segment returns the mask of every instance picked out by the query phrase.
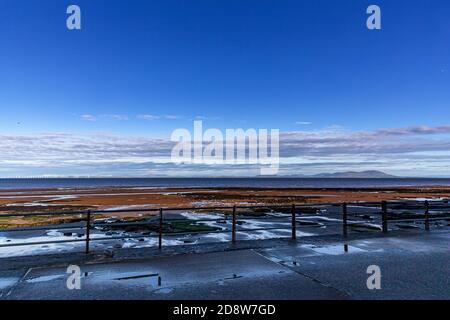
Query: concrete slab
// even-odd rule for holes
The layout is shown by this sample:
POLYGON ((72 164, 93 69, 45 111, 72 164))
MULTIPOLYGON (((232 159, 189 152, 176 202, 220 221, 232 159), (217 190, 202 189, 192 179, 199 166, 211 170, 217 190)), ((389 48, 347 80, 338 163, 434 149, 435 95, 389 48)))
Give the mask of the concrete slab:
POLYGON ((323 284, 338 288, 347 293, 354 299, 450 299, 450 235, 446 233, 431 233, 406 238, 394 237, 349 241, 349 253, 345 252, 343 243, 331 243, 319 245, 303 245, 293 246, 276 249, 264 249, 258 251, 272 260, 288 267, 292 270, 315 279, 323 284), (378 265, 381 270, 381 290, 369 290, 366 283, 369 276, 366 269, 372 265, 378 265))
POLYGON ((333 288, 322 285, 283 266, 269 260, 252 250, 237 251, 156 258, 132 262, 84 265, 80 266, 82 271, 81 290, 69 290, 66 285, 67 278, 66 267, 50 268, 32 268, 9 293, 6 299, 200 299, 234 299, 238 300, 259 299, 346 299, 346 295, 333 288))

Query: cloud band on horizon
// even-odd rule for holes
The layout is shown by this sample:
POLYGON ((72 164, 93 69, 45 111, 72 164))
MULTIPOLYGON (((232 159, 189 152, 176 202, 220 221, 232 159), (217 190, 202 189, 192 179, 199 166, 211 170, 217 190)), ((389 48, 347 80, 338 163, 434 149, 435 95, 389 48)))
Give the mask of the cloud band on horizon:
MULTIPOLYGON (((2 152, 0 163, 0 176, 5 177, 46 175, 63 176, 211 176, 217 175, 244 176, 252 175, 253 168, 257 176, 258 169, 248 165, 219 165, 215 166, 174 164, 170 162, 170 155, 174 143, 168 139, 157 139, 149 137, 136 137, 107 134, 96 134, 50 133, 34 135, 0 135, 0 145, 2 152)), ((415 126, 411 127, 380 129, 372 131, 351 131, 340 128, 325 128, 320 130, 280 132, 280 175, 313 174, 346 170, 362 170, 377 169, 393 174, 411 176, 446 176, 450 165, 450 126, 415 126)))

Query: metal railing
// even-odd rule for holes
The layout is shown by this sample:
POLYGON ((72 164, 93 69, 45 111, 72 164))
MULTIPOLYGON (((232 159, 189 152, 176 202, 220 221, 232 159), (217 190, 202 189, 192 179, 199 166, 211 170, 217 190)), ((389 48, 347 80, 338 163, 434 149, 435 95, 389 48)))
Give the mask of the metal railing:
MULTIPOLYGON (((340 207, 341 217, 335 225, 342 225, 342 237, 347 237, 351 227, 367 221, 351 221, 348 217, 358 217, 349 213, 349 206, 366 207, 378 207, 382 210, 373 213, 381 213, 380 230, 386 234, 389 230, 388 225, 390 221, 395 222, 414 222, 423 221, 425 230, 430 231, 430 222, 437 220, 450 220, 449 210, 450 206, 447 202, 442 203, 433 202, 433 207, 447 211, 434 217, 430 215, 430 205, 428 201, 413 203, 416 209, 423 207, 423 216, 415 214, 412 218, 402 219, 395 218, 395 210, 406 210, 401 207, 389 210, 389 206, 398 205, 403 206, 405 202, 394 201, 390 202, 383 201, 375 203, 366 202, 344 203, 332 203, 279 205, 227 206, 203 207, 133 209, 117 210, 96 210, 44 213, 26 213, 0 214, 0 218, 33 217, 78 216, 77 223, 83 222, 85 226, 54 226, 50 225, 34 227, 3 229, 0 232, 51 231, 50 230, 85 229, 84 237, 76 239, 14 243, 0 244, 0 248, 9 247, 78 242, 85 242, 85 253, 89 254, 91 242, 98 241, 158 237, 158 249, 162 249, 164 235, 174 235, 208 233, 226 233, 231 232, 231 243, 237 243, 237 233, 248 233, 253 231, 272 230, 286 230, 287 228, 276 227, 268 228, 238 229, 239 217, 239 210, 267 209, 272 211, 281 210, 282 217, 269 217, 272 222, 279 218, 284 220, 289 219, 290 238, 297 241, 297 233, 301 217, 312 214, 304 208, 333 207, 340 207), (92 237, 91 232, 93 227, 110 226, 131 226, 154 225, 154 222, 128 222, 97 224, 92 219, 97 215, 112 215, 118 213, 156 213, 157 221, 157 232, 151 236, 135 235, 114 236, 104 237, 92 237), (170 211, 196 211, 194 210, 209 211, 231 211, 228 215, 224 214, 225 218, 217 219, 195 219, 196 223, 228 220, 228 216, 231 216, 231 229, 210 231, 164 232, 164 225, 179 221, 189 221, 189 219, 164 219, 164 213, 170 211)), ((260 219, 268 218, 251 217, 247 212, 243 220, 260 219)), ((316 214, 318 218, 324 215, 316 214)))

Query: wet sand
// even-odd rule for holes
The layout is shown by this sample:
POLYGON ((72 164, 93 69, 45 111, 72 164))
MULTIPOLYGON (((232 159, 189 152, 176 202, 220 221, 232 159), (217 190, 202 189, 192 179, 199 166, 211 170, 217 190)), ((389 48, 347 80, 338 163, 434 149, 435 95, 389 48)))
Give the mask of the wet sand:
MULTIPOLYGON (((57 212, 78 211, 91 209, 102 210, 131 210, 153 208, 177 208, 194 207, 198 208, 210 206, 255 205, 288 205, 294 203, 315 203, 374 202, 407 199, 425 199, 450 198, 450 187, 422 187, 367 189, 291 189, 269 188, 265 189, 233 188, 105 188, 79 189, 44 189, 22 190, 0 190, 0 227, 9 227, 17 225, 39 225, 50 222, 61 222, 62 217, 6 218, 1 218, 1 214, 44 212, 57 212)), ((131 213, 110 214, 106 213, 102 216, 136 217, 137 213, 131 213)), ((150 212, 144 215, 151 215, 157 212, 150 212)))

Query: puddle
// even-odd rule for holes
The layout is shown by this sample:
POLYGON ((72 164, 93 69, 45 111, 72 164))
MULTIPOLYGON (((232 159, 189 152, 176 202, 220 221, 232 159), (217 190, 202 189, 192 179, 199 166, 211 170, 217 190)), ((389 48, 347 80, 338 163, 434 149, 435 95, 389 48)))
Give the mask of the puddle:
POLYGON ((0 290, 6 289, 7 288, 15 284, 19 279, 20 278, 0 278, 0 290))
MULTIPOLYGON (((296 261, 285 261, 281 260, 277 263, 283 264, 281 265, 292 267, 296 267, 300 265, 301 264, 296 261)), ((281 271, 280 272, 281 274, 281 271)))
POLYGON ((367 214, 357 214, 354 216, 362 219, 367 220, 373 221, 374 219, 375 221, 375 217, 372 216, 367 214))
POLYGON ((154 291, 154 293, 169 294, 173 292, 175 290, 168 288, 162 288, 164 289, 159 289, 154 291))
POLYGON ((116 278, 113 280, 129 280, 145 278, 157 277, 160 275, 156 274, 143 274, 141 275, 128 276, 126 277, 116 278))
POLYGON ((401 229, 420 229, 420 227, 416 226, 417 225, 407 224, 396 224, 397 227, 401 229))
POLYGON ((27 283, 37 283, 50 281, 58 279, 65 277, 65 275, 49 275, 47 276, 42 276, 26 280, 27 283))
POLYGON ((232 280, 236 279, 243 278, 243 276, 239 276, 235 274, 234 273, 232 277, 225 278, 222 280, 232 280))
POLYGON ((342 222, 342 220, 334 218, 327 217, 321 216, 304 216, 300 218, 303 220, 305 219, 310 220, 315 220, 331 222, 342 222))
POLYGON ((321 254, 330 255, 340 255, 345 253, 349 253, 368 252, 365 250, 361 249, 357 247, 346 245, 330 245, 326 246, 306 245, 302 245, 301 247, 310 249, 317 253, 321 254))
POLYGON ((62 237, 65 235, 61 232, 56 230, 50 230, 52 231, 48 231, 46 234, 47 236, 52 237, 62 237))
POLYGON ((163 286, 162 285, 162 279, 160 275, 158 274, 140 274, 142 275, 137 275, 124 277, 112 279, 115 280, 123 281, 130 280, 136 280, 150 278, 154 279, 155 277, 157 280, 156 285, 159 287, 163 286))
POLYGON ((383 228, 379 225, 370 223, 356 223, 352 222, 348 224, 348 227, 353 231, 360 232, 377 231, 381 231, 382 229, 383 228))
POLYGON ((104 283, 108 283, 112 281, 117 281, 125 285, 145 284, 155 288, 161 286, 162 279, 159 273, 140 271, 128 271, 122 272, 118 270, 98 270, 93 272, 87 272, 83 274, 85 279, 89 276, 87 280, 91 283, 95 283, 99 284, 104 283))
POLYGON ((307 226, 320 227, 324 226, 324 224, 319 222, 311 221, 298 220, 297 223, 298 224, 302 226, 307 226))

